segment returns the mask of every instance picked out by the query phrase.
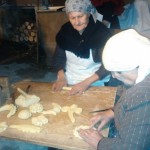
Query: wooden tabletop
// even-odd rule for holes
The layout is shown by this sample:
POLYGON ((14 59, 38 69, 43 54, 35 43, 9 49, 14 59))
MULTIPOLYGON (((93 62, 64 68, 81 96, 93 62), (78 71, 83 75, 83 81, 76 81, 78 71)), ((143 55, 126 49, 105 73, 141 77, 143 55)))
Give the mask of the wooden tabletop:
MULTIPOLYGON (((58 104, 63 107, 64 106, 71 106, 72 104, 76 104, 83 109, 82 115, 74 115, 76 121, 73 124, 70 120, 67 113, 59 112, 56 116, 52 115, 46 115, 49 121, 50 122, 42 127, 42 131, 39 133, 25 133, 21 131, 14 129, 8 127, 6 131, 0 133, 0 136, 3 137, 20 140, 28 142, 36 143, 37 144, 56 148, 68 150, 93 150, 87 143, 73 135, 73 131, 77 126, 84 125, 90 125, 89 119, 93 115, 88 112, 98 109, 105 109, 113 107, 116 94, 116 88, 112 87, 92 87, 90 88, 80 96, 75 95, 71 96, 68 95, 68 91, 64 90, 58 93, 54 93, 51 89, 51 83, 31 82, 23 81, 13 85, 13 88, 20 88, 24 91, 28 85, 32 85, 29 91, 29 94, 35 94, 41 98, 40 102, 43 106, 45 110, 52 109, 51 103, 54 102, 58 104)), ((21 109, 19 107, 15 115, 9 118, 7 118, 8 111, 0 112, 0 122, 5 121, 8 125, 17 124, 31 124, 31 118, 24 120, 18 118, 18 113, 21 109)), ((32 116, 37 116, 40 114, 35 114, 32 116)), ((17 97, 19 93, 16 93, 16 97, 17 97)))

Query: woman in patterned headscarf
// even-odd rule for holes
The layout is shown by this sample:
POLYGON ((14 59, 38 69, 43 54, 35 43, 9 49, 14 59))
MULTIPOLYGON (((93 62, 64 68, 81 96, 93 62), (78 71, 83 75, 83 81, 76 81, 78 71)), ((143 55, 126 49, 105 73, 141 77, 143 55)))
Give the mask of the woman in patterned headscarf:
POLYGON ((104 68, 101 62, 101 53, 104 45, 111 35, 109 29, 105 28, 107 27, 101 23, 102 17, 96 10, 91 3, 90 0, 66 0, 65 5, 66 13, 69 19, 69 22, 65 23, 62 27, 58 33, 56 37, 57 47, 54 56, 54 67, 57 72, 57 81, 53 85, 52 89, 55 91, 59 91, 65 86, 69 85, 73 85, 70 94, 82 94, 89 86, 94 85, 100 85, 98 86, 104 85, 104 82, 108 82, 109 78, 108 73, 104 68))
POLYGON ((104 65, 107 70, 111 71, 113 77, 123 82, 128 88, 124 92, 116 104, 113 110, 110 109, 104 112, 100 112, 91 119, 92 126, 98 121, 100 122, 98 130, 89 129, 87 130, 81 130, 80 133, 81 137, 93 147, 98 150, 102 149, 103 150, 150 150, 150 117, 150 56, 150 40, 142 36, 132 29, 128 29, 130 30, 123 31, 115 35, 109 39, 104 48, 103 53, 103 61, 104 65), (116 131, 114 137, 110 137, 106 138, 101 135, 101 131, 103 127, 110 122, 114 121, 116 127, 116 131))

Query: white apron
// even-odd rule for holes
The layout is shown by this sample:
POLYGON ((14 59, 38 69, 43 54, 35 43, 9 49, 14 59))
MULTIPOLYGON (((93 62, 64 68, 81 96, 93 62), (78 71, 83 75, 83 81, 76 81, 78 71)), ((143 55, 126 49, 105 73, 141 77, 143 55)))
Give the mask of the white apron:
MULTIPOLYGON (((92 53, 90 49, 90 57, 88 58, 82 58, 78 57, 73 53, 69 51, 66 51, 67 62, 66 63, 66 75, 67 81, 69 85, 73 85, 78 83, 86 79, 91 76, 98 70, 101 65, 101 63, 95 63, 93 60, 92 53)), ((91 85, 96 86, 103 86, 104 84, 104 82, 108 82, 109 80, 108 76, 106 79, 101 80, 97 81, 93 84, 91 85)))

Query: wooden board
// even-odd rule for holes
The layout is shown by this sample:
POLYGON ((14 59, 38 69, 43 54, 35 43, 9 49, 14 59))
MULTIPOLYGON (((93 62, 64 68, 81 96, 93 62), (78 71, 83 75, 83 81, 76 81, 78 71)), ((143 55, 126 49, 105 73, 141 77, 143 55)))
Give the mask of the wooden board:
MULTIPOLYGON (((70 119, 66 113, 61 112, 55 116, 51 115, 46 115, 50 122, 42 127, 42 131, 39 133, 34 134, 28 133, 24 133, 15 129, 11 129, 9 128, 5 131, 1 133, 0 132, 0 136, 15 139, 21 140, 47 146, 52 147, 68 150, 92 150, 87 143, 80 139, 76 138, 73 134, 73 129, 78 126, 83 125, 88 125, 90 124, 89 119, 92 115, 88 112, 97 109, 103 109, 112 107, 114 104, 115 95, 116 91, 116 88, 110 87, 92 87, 86 91, 83 95, 78 96, 74 95, 75 96, 69 96, 67 91, 64 90, 58 93, 54 93, 51 89, 51 85, 50 83, 28 82, 15 83, 14 88, 18 87, 24 90, 25 90, 28 85, 30 84, 31 86, 31 90, 30 88, 29 94, 34 94, 40 97, 41 99, 40 103, 43 105, 45 110, 50 109, 52 108, 51 103, 53 102, 57 103, 61 106, 69 106, 73 104, 76 104, 83 109, 82 115, 81 116, 77 115, 75 115, 75 119, 76 119, 75 123, 71 123, 70 119)), ((18 109, 17 113, 9 119, 5 117, 8 113, 8 111, 2 112, 0 114, 0 122, 5 121, 9 124, 7 125, 16 124, 31 124, 31 118, 24 120, 19 119, 17 116, 20 109, 18 109)), ((37 116, 40 114, 36 114, 32 116, 37 116)), ((16 93, 17 97, 18 93, 16 93)))

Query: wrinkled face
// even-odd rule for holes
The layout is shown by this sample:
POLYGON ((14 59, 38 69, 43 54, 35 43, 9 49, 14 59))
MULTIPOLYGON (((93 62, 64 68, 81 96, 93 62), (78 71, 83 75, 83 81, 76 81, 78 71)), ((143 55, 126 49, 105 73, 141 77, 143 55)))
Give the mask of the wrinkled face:
POLYGON ((78 31, 85 31, 83 30, 87 27, 89 20, 89 16, 91 15, 81 12, 72 12, 68 13, 68 16, 69 20, 75 30, 76 29, 78 31))
POLYGON ((136 81, 138 74, 138 68, 136 68, 130 71, 118 72, 110 72, 112 73, 112 77, 117 79, 123 82, 125 85, 130 86, 134 85, 136 81))

